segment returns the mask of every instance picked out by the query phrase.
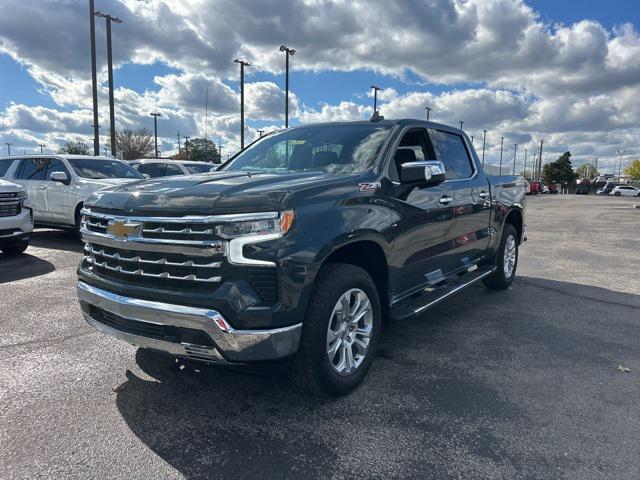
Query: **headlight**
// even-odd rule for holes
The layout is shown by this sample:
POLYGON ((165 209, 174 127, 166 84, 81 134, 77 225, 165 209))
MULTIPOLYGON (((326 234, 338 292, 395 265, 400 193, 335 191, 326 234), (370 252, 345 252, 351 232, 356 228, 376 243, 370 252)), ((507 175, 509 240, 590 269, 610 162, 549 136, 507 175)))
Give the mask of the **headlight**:
MULTIPOLYGON (((295 216, 293 209, 279 213, 281 214, 272 218, 258 218, 241 221, 227 223, 217 227, 217 234, 223 237, 232 239, 240 237, 269 235, 278 234, 282 236, 288 232, 293 224, 295 216)), ((260 217, 259 213, 256 217, 260 217)))

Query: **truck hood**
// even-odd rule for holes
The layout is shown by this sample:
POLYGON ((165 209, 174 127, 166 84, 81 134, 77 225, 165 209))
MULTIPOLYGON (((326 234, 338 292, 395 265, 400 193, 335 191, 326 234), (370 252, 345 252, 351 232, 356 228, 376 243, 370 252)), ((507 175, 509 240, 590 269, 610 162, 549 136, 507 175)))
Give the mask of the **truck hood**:
POLYGON ((94 193, 85 203, 86 206, 141 215, 164 216, 201 215, 228 213, 235 213, 278 210, 285 195, 293 191, 325 184, 344 183, 348 175, 333 175, 320 172, 313 172, 294 174, 285 174, 230 172, 223 171, 196 175, 156 178, 104 189, 94 193))
POLYGON ((24 188, 16 184, 0 179, 0 193, 13 193, 22 190, 24 190, 24 188))
POLYGON ((88 186, 100 188, 108 187, 117 185, 121 185, 126 183, 130 183, 136 181, 135 179, 117 178, 91 179, 87 178, 79 178, 78 183, 83 186, 88 186))

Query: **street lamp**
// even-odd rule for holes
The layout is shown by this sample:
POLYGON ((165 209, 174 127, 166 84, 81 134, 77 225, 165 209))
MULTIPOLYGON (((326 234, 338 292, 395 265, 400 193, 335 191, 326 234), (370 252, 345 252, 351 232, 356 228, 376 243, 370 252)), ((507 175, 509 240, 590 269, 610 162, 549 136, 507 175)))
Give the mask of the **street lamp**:
POLYGON ((162 115, 160 114, 162 113, 153 112, 148 115, 155 117, 154 118, 154 134, 155 154, 155 158, 159 158, 158 146, 157 141, 157 117, 162 115))
POLYGON ((11 156, 11 145, 12 145, 14 144, 10 142, 6 142, 7 147, 8 151, 8 156, 11 156))
MULTIPOLYGON (((622 177, 621 176, 621 172, 622 156, 626 154, 627 153, 626 150, 617 150, 617 154, 619 155, 619 159, 618 178, 622 177)), ((614 166, 614 176, 615 174, 615 164, 614 166)))
POLYGON ((425 107, 425 108, 427 111, 427 121, 429 121, 430 115, 430 111, 433 110, 429 107, 425 107))
POLYGON ((517 149, 518 143, 514 144, 514 157, 512 171, 512 175, 515 175, 516 166, 517 150, 517 149))
POLYGON ((45 144, 38 144, 40 148, 41 154, 43 153, 43 148, 47 145, 45 144))
POLYGON ((485 130, 483 130, 483 137, 482 156, 482 165, 484 168, 485 155, 486 137, 487 131, 485 130))
POLYGON ((94 0, 89 0, 90 20, 90 39, 91 61, 92 92, 93 112, 94 146, 94 156, 99 156, 99 137, 98 114, 97 78, 95 34, 95 11, 94 0))
POLYGON ((109 99, 110 117, 111 152, 116 152, 115 114, 114 109, 114 96, 113 77, 112 54, 111 23, 122 23, 122 21, 116 17, 96 11, 95 15, 99 17, 105 18, 106 24, 107 48, 108 70, 109 99))
POLYGON ((285 128, 288 128, 289 106, 289 57, 294 55, 296 51, 295 49, 292 49, 282 44, 279 49, 280 52, 285 52, 286 60, 285 88, 286 92, 285 97, 285 128))
POLYGON ((251 66, 248 62, 236 58, 233 63, 238 63, 240 66, 240 76, 241 98, 241 110, 240 108, 241 114, 241 150, 245 149, 244 148, 244 88, 244 66, 251 66))
POLYGON ((374 93, 374 104, 373 106, 374 114, 377 110, 377 92, 382 89, 381 88, 375 85, 371 85, 371 87, 369 88, 373 89, 374 93))
POLYGON ((500 159, 499 174, 501 175, 502 164, 503 156, 503 151, 504 137, 501 137, 500 157, 500 159))
POLYGON ((185 159, 189 160, 189 145, 188 140, 192 137, 188 136, 184 136, 185 144, 185 159))
POLYGON ((460 130, 462 130, 464 122, 463 121, 459 121, 460 126, 460 130))
POLYGON ((259 136, 259 138, 262 138, 263 134, 264 134, 265 130, 260 129, 258 130, 259 136))

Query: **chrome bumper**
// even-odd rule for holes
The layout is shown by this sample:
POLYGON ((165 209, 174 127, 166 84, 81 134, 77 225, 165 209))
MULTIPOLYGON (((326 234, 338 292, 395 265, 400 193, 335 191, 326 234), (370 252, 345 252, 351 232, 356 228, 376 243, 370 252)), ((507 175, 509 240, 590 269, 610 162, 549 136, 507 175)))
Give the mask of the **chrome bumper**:
POLYGON ((83 314, 86 321, 102 332, 137 346, 165 351, 177 356, 219 363, 243 363, 281 358, 295 353, 298 348, 302 329, 302 323, 286 327, 266 330, 235 330, 229 325, 221 314, 214 310, 137 299, 119 295, 100 289, 79 281, 77 287, 77 295, 82 306, 91 305, 127 320, 160 326, 182 327, 201 331, 207 334, 215 344, 215 348, 185 343, 178 343, 151 338, 130 333, 108 326, 94 318, 83 307, 83 314))

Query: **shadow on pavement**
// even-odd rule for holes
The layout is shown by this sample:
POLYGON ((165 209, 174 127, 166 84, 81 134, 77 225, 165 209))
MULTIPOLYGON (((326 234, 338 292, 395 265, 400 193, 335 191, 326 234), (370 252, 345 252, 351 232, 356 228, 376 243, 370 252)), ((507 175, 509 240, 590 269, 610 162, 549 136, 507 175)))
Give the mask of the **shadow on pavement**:
POLYGON ((25 253, 14 256, 8 256, 0 253, 0 284, 47 274, 55 270, 55 266, 50 262, 29 254, 28 248, 25 253))
POLYGON ((272 374, 264 371, 251 375, 193 364, 179 365, 171 357, 139 349, 135 360, 145 375, 130 372, 117 395, 117 406, 127 424, 143 443, 187 478, 231 478, 430 477, 523 477, 556 478, 586 471, 605 471, 622 479, 634 454, 622 445, 639 433, 628 419, 637 413, 637 384, 615 370, 618 361, 640 358, 637 338, 640 297, 599 288, 536 278, 519 278, 507 292, 493 292, 477 286, 433 308, 425 315, 389 325, 383 333, 381 352, 364 384, 354 393, 341 399, 319 399, 302 394, 290 387, 284 365, 274 366, 272 374), (608 411, 606 416, 593 415, 593 411, 608 411), (588 453, 599 447, 598 459, 588 453), (594 439, 608 438, 606 445, 594 439))
POLYGON ((77 236, 75 232, 68 230, 40 229, 36 229, 33 233, 31 239, 31 245, 40 248, 66 251, 80 253, 83 251, 83 245, 81 241, 77 236))

